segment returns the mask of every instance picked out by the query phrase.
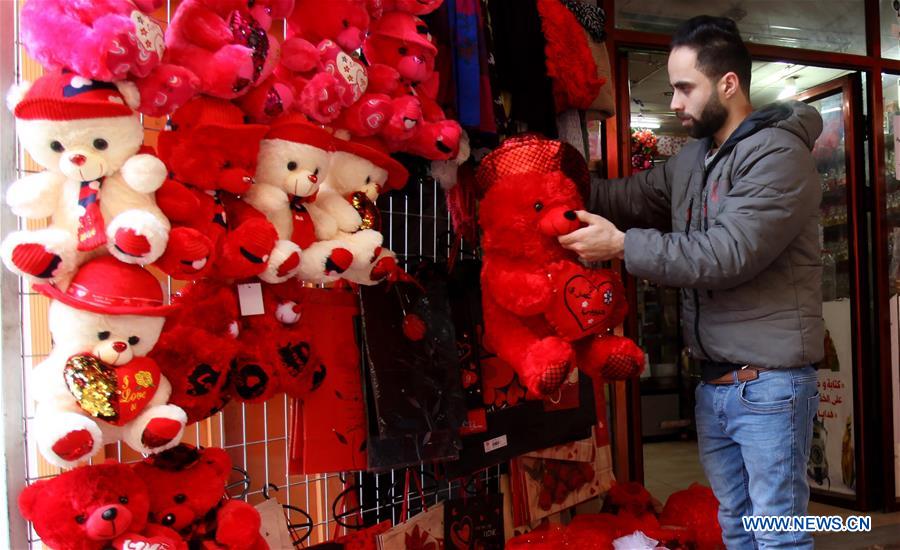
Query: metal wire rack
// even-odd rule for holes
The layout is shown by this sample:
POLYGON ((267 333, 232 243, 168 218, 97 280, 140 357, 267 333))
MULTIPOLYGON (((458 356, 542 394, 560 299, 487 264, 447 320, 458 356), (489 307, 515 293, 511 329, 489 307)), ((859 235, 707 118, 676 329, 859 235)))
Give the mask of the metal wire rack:
MULTIPOLYGON (((368 525, 386 519, 398 521, 404 494, 404 473, 393 471, 377 474, 349 473, 297 476, 288 475, 290 400, 282 394, 263 404, 229 404, 222 412, 187 429, 184 440, 199 446, 220 446, 229 453, 236 469, 228 493, 256 505, 267 498, 277 498, 283 506, 298 547, 330 540, 334 534, 354 527, 354 522, 345 518, 358 511, 368 525), (358 504, 355 509, 341 510, 337 498, 354 491, 358 504)), ((12 508, 19 491, 28 483, 57 475, 61 471, 45 462, 38 453, 33 436, 34 409, 28 375, 32 368, 47 356, 52 345, 47 327, 48 300, 6 271, 2 274, 3 304, 3 397, 7 505, 12 508)), ((434 179, 412 181, 404 191, 391 193, 379 199, 384 221, 385 242, 403 261, 415 258, 446 258, 451 247, 452 231, 442 191, 434 179)), ((13 31, 0 33, 0 53, 14 61, 12 66, 0 65, 6 72, 0 81, 5 89, 10 84, 38 78, 42 68, 25 54, 18 37, 18 16, 23 0, 0 5, 0 27, 13 31)), ((467 480, 452 481, 435 477, 427 466, 415 468, 422 480, 422 493, 409 495, 410 513, 478 486, 496 493, 499 483, 499 468, 493 468, 467 480)), ((4 114, 1 145, 16 143, 14 156, 4 154, 4 166, 0 167, 4 182, 41 170, 16 142, 11 116, 4 114)), ((10 548, 42 548, 38 535, 13 509, 9 514, 10 548)), ((112 458, 125 462, 140 460, 140 455, 119 444, 108 445, 94 462, 112 458)), ((165 120, 144 118, 145 142, 153 146, 165 120)), ((4 205, 1 217, 4 234, 22 225, 4 205)), ((168 20, 177 3, 171 0, 158 18, 168 20)), ((180 284, 169 279, 168 291, 176 292, 180 284)), ((31 230, 42 225, 29 223, 31 230)))

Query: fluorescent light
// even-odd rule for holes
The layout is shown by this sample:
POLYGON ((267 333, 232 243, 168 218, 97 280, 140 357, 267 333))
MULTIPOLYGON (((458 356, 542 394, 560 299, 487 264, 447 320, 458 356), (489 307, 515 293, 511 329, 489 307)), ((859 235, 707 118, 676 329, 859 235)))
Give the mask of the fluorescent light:
POLYGON ((770 28, 777 29, 793 31, 798 31, 802 30, 802 29, 795 27, 788 26, 774 25, 770 25, 770 28))
POLYGON ((776 98, 780 100, 793 96, 797 94, 797 77, 789 77, 786 81, 786 83, 783 89, 776 98))
POLYGON ((640 117, 638 118, 631 118, 631 128, 639 128, 656 129, 660 128, 660 120, 654 119, 640 117))

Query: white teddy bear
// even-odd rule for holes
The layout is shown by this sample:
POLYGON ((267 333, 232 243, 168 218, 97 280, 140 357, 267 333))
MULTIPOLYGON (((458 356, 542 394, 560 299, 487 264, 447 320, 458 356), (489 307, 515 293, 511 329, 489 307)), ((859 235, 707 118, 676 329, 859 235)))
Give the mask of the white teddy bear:
POLYGON ((359 284, 370 285, 375 284, 398 271, 394 253, 382 245, 380 213, 375 203, 380 193, 392 189, 401 189, 406 183, 409 174, 402 165, 388 155, 386 147, 375 138, 354 138, 353 140, 335 139, 335 147, 328 176, 321 186, 316 201, 309 205, 309 211, 315 223, 317 234, 320 239, 339 239, 347 243, 353 256, 353 262, 341 277, 359 284))
POLYGON ((171 225, 155 203, 154 194, 166 178, 166 168, 160 160, 150 154, 138 154, 143 140, 143 130, 139 116, 126 104, 125 98, 113 84, 91 81, 67 72, 46 73, 33 84, 14 89, 9 98, 10 107, 15 113, 19 138, 26 151, 45 171, 23 177, 10 186, 6 198, 14 213, 29 220, 39 220, 50 217, 49 226, 43 229, 18 231, 8 235, 0 248, 4 262, 14 272, 38 281, 64 282, 84 261, 107 252, 125 263, 150 264, 163 254, 171 225))
POLYGON ((256 182, 244 196, 245 200, 263 214, 276 229, 279 239, 291 240, 302 249, 298 278, 304 281, 318 284, 336 281, 354 260, 348 244, 337 238, 320 238, 320 235, 338 236, 337 224, 331 217, 321 216, 318 221, 322 226, 317 226, 310 215, 309 209, 316 202, 321 183, 328 175, 333 147, 333 138, 327 131, 308 122, 301 115, 290 115, 277 120, 260 145, 255 177, 256 182))
POLYGON ((154 454, 175 446, 180 440, 187 418, 182 408, 168 403, 172 388, 156 363, 147 356, 158 340, 167 314, 174 307, 164 305, 162 286, 151 273, 138 266, 123 263, 110 256, 100 256, 82 265, 64 291, 54 284, 38 284, 33 288, 52 299, 49 311, 49 325, 54 344, 52 351, 32 372, 36 406, 36 435, 39 451, 52 464, 68 469, 95 454, 103 445, 121 440, 141 454, 154 454))

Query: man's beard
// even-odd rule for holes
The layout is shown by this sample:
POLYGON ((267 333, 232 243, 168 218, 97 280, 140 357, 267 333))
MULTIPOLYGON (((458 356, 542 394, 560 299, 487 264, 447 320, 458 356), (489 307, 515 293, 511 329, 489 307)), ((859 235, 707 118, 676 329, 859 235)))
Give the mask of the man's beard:
POLYGON ((701 113, 699 118, 689 117, 693 123, 688 130, 690 136, 696 139, 700 139, 713 136, 725 123, 728 116, 728 112, 719 100, 714 91, 701 113))

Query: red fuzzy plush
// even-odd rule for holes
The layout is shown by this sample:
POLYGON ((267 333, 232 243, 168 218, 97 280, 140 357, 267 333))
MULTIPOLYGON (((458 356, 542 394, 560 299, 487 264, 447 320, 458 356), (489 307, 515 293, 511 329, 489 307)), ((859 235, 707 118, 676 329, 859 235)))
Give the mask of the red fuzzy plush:
POLYGON ((134 84, 141 97, 136 98, 126 92, 126 98, 142 113, 152 116, 163 116, 173 111, 195 94, 199 82, 195 75, 186 68, 163 62, 165 46, 162 27, 149 15, 163 4, 162 0, 96 0, 88 2, 81 0, 30 0, 23 5, 20 17, 22 42, 28 53, 49 70, 67 69, 87 79, 134 84))
POLYGON ((482 229, 483 269, 481 277, 486 340, 499 356, 513 367, 529 390, 538 395, 546 395, 556 390, 575 366, 590 375, 611 379, 620 379, 638 375, 643 365, 643 353, 632 341, 609 334, 609 330, 621 323, 627 308, 618 275, 609 270, 592 270, 582 267, 574 254, 559 245, 557 238, 580 227, 573 211, 583 209, 583 200, 577 183, 563 172, 571 165, 578 169, 577 180, 587 174, 583 158, 569 145, 532 136, 511 138, 482 161, 477 176, 484 196, 480 204, 479 222, 482 229))
POLYGON ((267 33, 274 21, 289 14, 293 6, 293 0, 260 0, 252 2, 245 0, 184 0, 179 5, 166 31, 166 61, 187 68, 199 78, 201 92, 208 95, 229 99, 245 95, 253 86, 262 82, 272 73, 279 58, 279 42, 267 33))
POLYGON ((537 5, 546 42, 545 50, 548 75, 553 79, 553 91, 557 112, 569 109, 588 110, 606 80, 598 76, 598 69, 582 28, 572 12, 558 0, 538 0, 537 5))
POLYGON ((250 505, 243 501, 231 499, 223 495, 233 463, 225 450, 218 448, 195 449, 185 443, 166 452, 132 465, 133 471, 153 489, 150 494, 149 516, 151 523, 168 527, 176 531, 194 548, 203 548, 227 550, 260 550, 269 548, 259 531, 261 523, 259 513, 250 505))
POLYGON ((157 265, 174 278, 187 280, 211 276, 224 279, 235 279, 256 276, 275 282, 289 278, 299 265, 299 248, 289 242, 278 240, 276 231, 263 215, 236 197, 248 190, 254 180, 259 143, 267 130, 265 126, 243 124, 243 115, 237 107, 221 99, 198 97, 177 111, 170 120, 171 130, 159 134, 159 153, 169 171, 169 177, 157 193, 156 197, 161 209, 166 213, 173 226, 167 248, 157 265))
POLYGON ((277 393, 284 393, 293 398, 302 398, 310 392, 320 380, 322 366, 316 355, 313 339, 316 330, 303 315, 305 304, 313 295, 298 282, 294 280, 278 284, 263 284, 262 288, 265 310, 264 314, 242 317, 240 331, 241 351, 235 359, 232 384, 234 397, 240 401, 257 403, 266 401, 277 393))
POLYGON ((179 406, 186 412, 190 424, 209 417, 223 408, 231 400, 232 363, 240 352, 239 331, 240 312, 234 285, 210 280, 201 280, 188 285, 173 297, 173 302, 182 306, 173 314, 168 317, 160 337, 150 356, 157 361, 172 386, 170 402, 179 406))
POLYGON ((660 524, 667 526, 675 526, 687 529, 694 535, 694 539, 699 550, 713 550, 722 547, 723 543, 721 528, 718 522, 717 516, 719 504, 711 489, 694 482, 688 489, 676 492, 670 495, 660 516, 660 524))
POLYGON ((99 465, 82 466, 53 478, 38 481, 25 488, 18 498, 19 510, 24 518, 32 522, 43 543, 54 550, 84 550, 154 548, 161 550, 179 550, 187 548, 180 536, 169 528, 159 525, 148 525, 147 519, 150 506, 150 497, 146 480, 136 476, 126 464, 108 463, 99 465))

